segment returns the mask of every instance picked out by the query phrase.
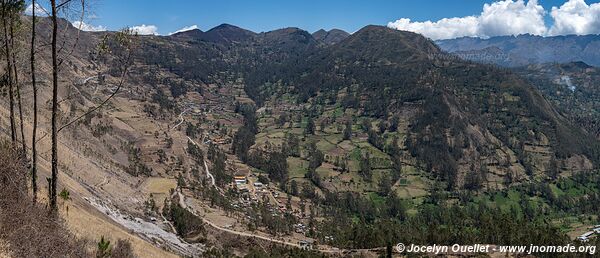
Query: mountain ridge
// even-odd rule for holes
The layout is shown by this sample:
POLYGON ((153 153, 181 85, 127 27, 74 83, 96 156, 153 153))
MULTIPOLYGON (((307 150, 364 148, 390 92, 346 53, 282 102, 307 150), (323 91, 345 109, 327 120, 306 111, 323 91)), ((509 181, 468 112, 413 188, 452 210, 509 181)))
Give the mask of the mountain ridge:
POLYGON ((462 56, 470 60, 486 63, 490 63, 513 67, 539 63, 565 63, 577 61, 582 61, 588 64, 600 67, 600 35, 591 34, 593 35, 569 35, 545 37, 532 35, 506 36, 493 37, 486 39, 467 37, 434 41, 444 50, 462 56), (494 47, 502 51, 499 55, 485 51, 490 47, 494 47))
POLYGON ((222 44, 227 44, 243 42, 248 40, 256 36, 257 34, 251 31, 232 25, 224 23, 216 26, 205 32, 199 29, 195 29, 187 31, 176 33, 170 36, 176 38, 184 38, 198 40, 215 43, 222 44))
POLYGON ((336 44, 348 37, 350 34, 345 31, 338 29, 332 29, 328 31, 324 30, 325 29, 320 29, 312 34, 313 37, 317 40, 329 45, 336 44))

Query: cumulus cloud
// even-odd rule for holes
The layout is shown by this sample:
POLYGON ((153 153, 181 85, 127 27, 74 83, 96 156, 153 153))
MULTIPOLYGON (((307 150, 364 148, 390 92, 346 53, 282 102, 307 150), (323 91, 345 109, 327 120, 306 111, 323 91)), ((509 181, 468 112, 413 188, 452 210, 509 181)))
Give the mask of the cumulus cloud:
POLYGON ((544 35, 547 31, 544 21, 545 9, 539 4, 537 0, 530 0, 526 4, 524 0, 511 1, 513 0, 506 0, 484 5, 483 10, 479 18, 479 25, 478 30, 480 35, 488 37, 502 35, 512 35, 525 34, 544 35))
POLYGON ((407 18, 403 18, 396 21, 388 23, 388 27, 400 30, 403 30, 415 32, 422 34, 433 39, 445 39, 466 36, 478 36, 477 32, 478 22, 477 17, 469 16, 468 17, 454 18, 445 18, 435 22, 430 21, 420 22, 413 22, 407 18))
POLYGON ((600 3, 597 3, 588 5, 584 0, 569 0, 559 7, 552 7, 550 14, 554 22, 549 31, 549 35, 558 35, 575 34, 579 35, 592 34, 600 34, 600 3))
MULTIPOLYGON (((48 16, 48 11, 45 9, 40 5, 36 3, 35 8, 35 12, 36 16, 48 16)), ((23 13, 26 15, 31 16, 33 15, 34 6, 31 4, 29 4, 23 13)))
POLYGON ((154 25, 149 25, 141 24, 143 25, 135 26, 131 27, 130 29, 140 35, 158 35, 158 28, 154 25))
POLYGON ((388 27, 402 30, 406 30, 420 33, 433 39, 444 39, 468 36, 489 37, 503 35, 512 35, 525 34, 544 35, 547 31, 544 21, 545 9, 535 0, 529 0, 529 3, 522 0, 505 0, 488 4, 484 4, 482 12, 476 16, 471 16, 450 18, 446 18, 436 21, 413 22, 409 19, 404 18, 393 22, 388 22, 388 27))
POLYGON ((198 29, 198 26, 196 25, 190 25, 192 26, 187 26, 180 29, 174 32, 169 33, 169 35, 172 35, 178 33, 187 31, 191 30, 198 29))
POLYGON ((80 21, 74 21, 76 22, 72 22, 72 24, 74 27, 79 29, 83 31, 105 31, 107 30, 106 27, 100 25, 96 26, 80 21))

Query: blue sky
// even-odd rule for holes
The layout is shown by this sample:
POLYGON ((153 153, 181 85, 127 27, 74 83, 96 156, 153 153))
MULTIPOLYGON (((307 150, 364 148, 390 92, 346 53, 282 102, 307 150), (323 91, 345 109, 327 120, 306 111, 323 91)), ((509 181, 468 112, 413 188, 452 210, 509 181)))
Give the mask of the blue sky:
POLYGON ((266 31, 286 27, 298 27, 312 32, 321 28, 329 29, 338 28, 351 32, 369 24, 377 24, 384 25, 401 17, 408 17, 418 20, 427 20, 453 16, 461 16, 473 14, 480 12, 484 2, 491 1, 465 0, 451 1, 445 0, 409 1, 377 0, 368 1, 348 0, 331 0, 327 1, 307 0, 303 1, 261 0, 252 1, 246 0, 224 0, 210 1, 170 0, 167 6, 164 1, 154 0, 104 0, 94 3, 93 10, 99 19, 89 22, 98 25, 103 25, 112 30, 126 25, 131 26, 141 24, 152 24, 157 26, 162 35, 179 29, 185 26, 196 24, 204 31, 223 23, 230 23, 257 32, 266 31))
MULTIPOLYGON (((77 26, 85 30, 116 30, 126 27, 133 27, 141 34, 156 34, 165 35, 191 26, 199 28, 204 31, 223 23, 228 23, 257 32, 267 31, 287 27, 297 27, 312 32, 322 28, 327 29, 338 28, 352 33, 369 24, 384 25, 393 28, 417 32, 434 39, 452 38, 465 36, 488 37, 502 35, 532 34, 546 36, 574 34, 600 34, 600 0, 361 0, 296 0, 292 1, 278 0, 147 0, 87 0, 91 5, 83 25, 77 26)), ((47 3, 42 1, 42 6, 47 7, 47 3)))
MULTIPOLYGON (((414 21, 437 20, 447 17, 458 17, 481 14, 483 4, 494 2, 490 0, 365 0, 303 0, 286 1, 280 0, 216 0, 211 1, 195 0, 171 0, 167 1, 153 0, 94 0, 92 7, 92 11, 98 18, 92 19, 87 23, 105 26, 111 30, 123 27, 144 24, 157 26, 159 34, 167 34, 187 26, 196 25, 203 30, 207 30, 222 23, 229 23, 258 32, 293 26, 313 32, 321 28, 329 29, 338 28, 351 32, 355 31, 368 24, 374 24, 385 25, 389 22, 406 17, 414 21)), ((540 4, 548 11, 553 6, 560 6, 565 0, 540 0, 540 4)), ((588 4, 599 2, 600 0, 586 0, 588 4)))

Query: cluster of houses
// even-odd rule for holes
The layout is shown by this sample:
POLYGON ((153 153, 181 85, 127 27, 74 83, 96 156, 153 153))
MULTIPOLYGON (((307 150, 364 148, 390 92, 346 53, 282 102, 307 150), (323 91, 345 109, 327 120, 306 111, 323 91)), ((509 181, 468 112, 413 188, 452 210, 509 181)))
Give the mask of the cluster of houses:
POLYGON ((267 186, 260 182, 255 182, 251 185, 254 187, 255 192, 251 193, 250 185, 248 180, 246 176, 242 175, 236 175, 233 179, 233 183, 235 188, 241 193, 242 201, 246 202, 253 201, 257 201, 258 199, 256 195, 266 194, 268 191, 266 187, 267 186))
POLYGON ((577 237, 577 241, 578 240, 582 242, 588 242, 590 238, 594 237, 596 235, 600 235, 600 225, 597 225, 593 227, 592 231, 587 232, 577 237))
MULTIPOLYGON (((250 196, 249 181, 247 177, 243 175, 236 175, 233 179, 233 183, 238 190, 242 195, 241 200, 243 203, 247 203, 251 200, 256 201, 256 197, 250 196)), ((260 195, 269 193, 269 189, 263 183, 259 182, 255 182, 251 185, 255 188, 255 193, 260 195)), ((298 242, 299 248, 306 250, 310 250, 314 248, 314 240, 307 239, 298 242)), ((269 211, 270 210, 273 214, 273 216, 277 216, 281 213, 286 212, 286 207, 279 203, 279 207, 270 207, 269 211)), ((294 229, 296 233, 302 234, 306 234, 307 226, 302 223, 294 224, 294 229)), ((271 190, 271 194, 276 198, 280 195, 275 191, 271 190)), ((334 238, 330 236, 325 239, 331 242, 334 238)), ((249 220, 251 218, 248 216, 249 220)))

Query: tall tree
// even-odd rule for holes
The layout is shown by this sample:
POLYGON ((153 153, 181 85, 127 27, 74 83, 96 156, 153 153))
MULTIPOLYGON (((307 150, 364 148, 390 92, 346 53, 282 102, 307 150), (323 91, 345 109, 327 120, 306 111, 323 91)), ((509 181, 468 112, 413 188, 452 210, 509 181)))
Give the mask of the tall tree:
POLYGON ((57 139, 58 91, 58 74, 57 47, 58 17, 56 0, 51 0, 51 9, 52 31, 51 45, 52 59, 52 105, 51 128, 51 176, 49 191, 50 195, 50 206, 52 210, 56 210, 57 206, 56 197, 56 189, 58 173, 58 162, 57 139))
POLYGON ((18 113, 19 111, 19 120, 21 140, 22 150, 22 155, 26 155, 27 151, 24 132, 24 126, 23 111, 20 91, 20 84, 18 78, 18 68, 17 64, 16 59, 17 48, 15 44, 15 27, 20 25, 20 13, 24 10, 25 4, 24 0, 18 0, 16 1, 11 1, 9 12, 9 24, 10 28, 9 32, 10 36, 12 52, 12 60, 14 75, 14 83, 16 90, 18 113))
POLYGON ((4 40, 5 54, 7 65, 7 76, 8 76, 6 81, 9 87, 9 93, 8 91, 9 99, 9 113, 11 136, 11 140, 14 146, 16 146, 16 131, 14 109, 14 99, 13 82, 13 78, 12 71, 13 73, 12 64, 10 42, 8 30, 9 22, 9 4, 7 0, 2 0, 2 15, 4 40))
POLYGON ((312 116, 309 116, 307 122, 304 133, 306 134, 304 135, 314 135, 315 133, 315 124, 312 116))
POLYGON ((35 55, 36 25, 36 16, 35 12, 36 8, 36 1, 32 0, 32 22, 30 54, 31 75, 33 99, 33 114, 32 137, 32 152, 31 157, 32 161, 31 165, 32 173, 32 183, 33 199, 35 203, 37 199, 37 150, 36 146, 37 128, 37 89, 36 84, 35 61, 35 55))

